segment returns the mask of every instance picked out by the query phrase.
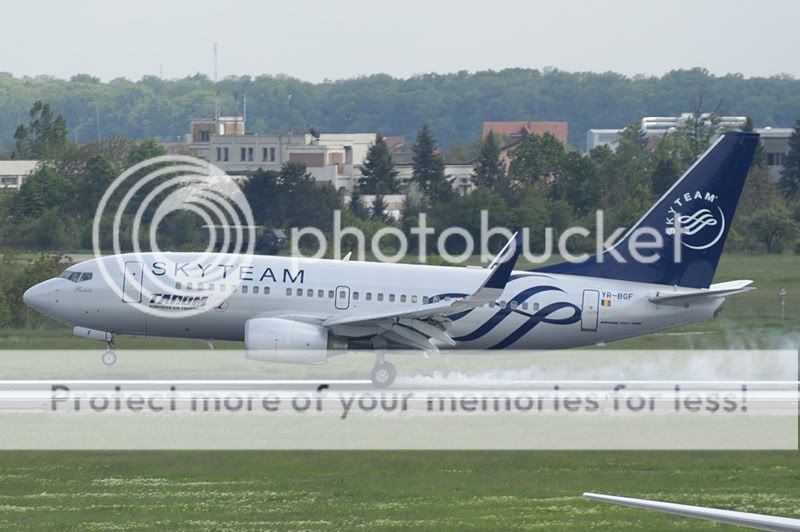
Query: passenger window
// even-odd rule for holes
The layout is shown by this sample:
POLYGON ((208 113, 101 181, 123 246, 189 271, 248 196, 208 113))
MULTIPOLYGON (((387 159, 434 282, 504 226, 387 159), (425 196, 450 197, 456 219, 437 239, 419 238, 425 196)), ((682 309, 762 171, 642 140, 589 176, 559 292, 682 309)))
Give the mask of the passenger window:
POLYGON ((377 300, 379 301, 383 301, 384 297, 384 294, 382 293, 378 293, 377 296, 377 300))
POLYGON ((400 295, 400 301, 401 303, 405 303, 406 301, 406 296, 407 295, 404 294, 400 295))
POLYGON ((209 283, 208 285, 208 289, 209 291, 213 291, 215 288, 215 287, 214 283, 209 283))
POLYGON ((263 294, 266 295, 268 295, 270 292, 270 288, 269 286, 265 286, 263 290, 263 294))
POLYGON ((328 293, 328 297, 329 299, 333 299, 334 297, 334 292, 333 290, 329 290, 328 293))
POLYGON ((292 289, 290 288, 286 288, 286 294, 287 296, 291 296, 292 294, 292 289))
POLYGON ((367 291, 365 299, 368 301, 371 301, 372 297, 372 293, 367 291))
POLYGON ((180 282, 176 282, 175 284, 175 288, 178 290, 180 290, 182 288, 182 284, 180 282))
POLYGON ((389 302, 394 302, 395 300, 395 294, 390 294, 389 297, 389 302))
POLYGON ((313 297, 314 293, 314 290, 312 289, 308 289, 307 292, 307 296, 309 297, 313 297))
POLYGON ((538 302, 533 304, 533 309, 534 311, 538 311, 539 309, 539 304, 538 302))
POLYGON ((219 284, 219 290, 220 292, 224 292, 225 290, 225 285, 223 284, 219 284))
POLYGON ((241 293, 243 294, 247 294, 248 292, 248 287, 247 285, 243 285, 241 288, 241 293))
POLYGON ((296 292, 297 297, 298 296, 302 296, 303 294, 303 290, 302 288, 298 288, 296 292))
POLYGON ((339 292, 339 298, 342 299, 346 299, 347 296, 346 291, 343 290, 339 292))
POLYGON ((320 289, 319 291, 318 289, 317 297, 320 298, 324 298, 324 290, 320 289))
POLYGON ((258 294, 259 292, 259 286, 253 286, 252 293, 254 294, 258 294))
POLYGON ((511 301, 510 303, 510 307, 512 310, 516 310, 518 306, 518 302, 514 301, 511 301))
POLYGON ((190 282, 186 284, 186 289, 188 290, 192 290, 192 285, 193 287, 192 282, 191 284, 190 282))
POLYGON ((428 304, 429 300, 428 296, 423 296, 423 304, 428 304))
POLYGON ((359 298, 359 292, 353 292, 352 296, 354 300, 358 300, 359 298))
POLYGON ((506 307, 506 303, 505 301, 501 301, 500 300, 499 305, 501 309, 505 309, 506 307))
POLYGON ((489 303, 489 307, 492 308, 494 308, 496 306, 497 302, 496 301, 492 301, 489 303))
POLYGON ((524 310, 528 310, 529 306, 530 305, 526 302, 522 304, 521 307, 524 310))
POLYGON ((197 286, 197 290, 200 291, 204 290, 205 286, 204 283, 200 282, 199 282, 197 286))
POLYGON ((418 299, 417 295, 412 295, 411 298, 411 302, 413 303, 417 303, 418 299))

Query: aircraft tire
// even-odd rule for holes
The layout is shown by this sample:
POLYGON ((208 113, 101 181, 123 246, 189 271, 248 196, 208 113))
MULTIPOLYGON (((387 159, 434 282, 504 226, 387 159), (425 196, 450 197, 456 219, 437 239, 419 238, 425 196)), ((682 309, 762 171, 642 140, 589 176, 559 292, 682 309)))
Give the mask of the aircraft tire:
POLYGON ((109 349, 103 353, 102 358, 102 362, 107 366, 112 366, 116 363, 117 359, 117 355, 115 351, 109 349))
POLYGON ((387 388, 393 383, 396 377, 397 373, 395 366, 388 362, 383 362, 381 363, 377 363, 373 368, 371 374, 371 378, 373 385, 377 388, 387 388))

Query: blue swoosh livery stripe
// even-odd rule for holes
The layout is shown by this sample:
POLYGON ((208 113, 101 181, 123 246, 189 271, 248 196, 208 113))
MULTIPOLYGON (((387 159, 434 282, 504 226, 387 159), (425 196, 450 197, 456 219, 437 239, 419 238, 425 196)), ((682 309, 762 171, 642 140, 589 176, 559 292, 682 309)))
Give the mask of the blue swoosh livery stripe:
MULTIPOLYGON (((487 334, 512 313, 517 313, 532 318, 542 312, 543 309, 533 315, 517 310, 512 310, 508 304, 505 309, 501 309, 497 312, 488 320, 474 331, 466 335, 453 338, 457 341, 471 341, 482 337, 487 334)), ((535 294, 548 291, 554 291, 565 292, 561 289, 554 286, 536 286, 524 290, 512 298, 510 302, 520 303, 526 300, 535 294)), ((546 309, 553 305, 549 305, 546 309)))

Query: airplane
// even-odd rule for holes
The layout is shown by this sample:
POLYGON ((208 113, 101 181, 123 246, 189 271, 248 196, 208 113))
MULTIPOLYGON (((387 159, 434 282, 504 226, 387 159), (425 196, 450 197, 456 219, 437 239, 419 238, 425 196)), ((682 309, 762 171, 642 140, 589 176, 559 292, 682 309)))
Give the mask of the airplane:
POLYGON ((737 511, 728 510, 634 498, 615 496, 586 492, 582 496, 590 500, 637 508, 646 509, 688 517, 735 525, 762 530, 779 531, 800 531, 800 519, 737 511))
POLYGON ((373 349, 377 359, 370 375, 376 388, 392 385, 397 369, 384 358, 388 350, 399 348, 426 354, 444 349, 557 349, 587 346, 633 337, 714 318, 726 297, 749 289, 749 279, 711 284, 759 138, 754 132, 725 132, 614 245, 580 263, 566 262, 525 271, 513 270, 523 244, 518 232, 487 268, 456 267, 236 254, 158 252, 104 256, 70 266, 58 277, 39 283, 24 292, 24 302, 33 309, 73 327, 74 334, 107 342, 104 363, 115 363, 114 339, 118 334, 243 341, 247 358, 263 361, 318 364, 349 349, 373 349), (650 251, 645 262, 635 255, 632 245, 642 230, 663 236, 664 247, 650 251), (684 227, 676 246, 675 226, 684 227))

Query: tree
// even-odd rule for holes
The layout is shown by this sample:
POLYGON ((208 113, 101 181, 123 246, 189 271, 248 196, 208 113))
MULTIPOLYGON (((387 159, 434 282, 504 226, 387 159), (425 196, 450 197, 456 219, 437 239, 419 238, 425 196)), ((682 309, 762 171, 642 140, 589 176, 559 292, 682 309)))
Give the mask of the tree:
POLYGON ((29 110, 29 125, 19 125, 14 133, 15 147, 11 158, 20 159, 52 160, 64 151, 67 145, 67 129, 66 122, 61 115, 54 117, 50 104, 37 100, 29 110))
POLYGON ((597 179, 597 167, 591 157, 582 155, 574 150, 565 154, 562 158, 558 177, 553 180, 551 191, 551 198, 565 200, 571 205, 578 216, 582 216, 597 208, 600 197, 602 191, 597 179))
POLYGON ((363 199, 357 187, 355 187, 352 192, 350 197, 349 208, 352 214, 361 219, 366 219, 369 217, 370 213, 364 204, 363 199))
POLYGON ((447 202, 455 195, 450 181, 446 176, 444 162, 436 147, 436 142, 428 126, 424 125, 418 132, 415 143, 412 148, 412 181, 416 182, 422 191, 434 202, 447 202))
POLYGON ((506 176, 505 167, 500 158, 500 149, 498 145, 493 131, 490 131, 482 143, 479 155, 474 164, 473 171, 473 182, 478 186, 482 186, 491 190, 498 192, 505 188, 505 180, 506 176))
POLYGON ((786 209, 779 207, 768 207, 757 211, 750 216, 746 224, 752 240, 765 244, 767 252, 772 253, 782 253, 785 245, 797 236, 798 230, 797 224, 790 216, 786 209))
POLYGON ((397 172, 394 168, 392 157, 384 138, 380 133, 376 133, 375 141, 369 148, 364 163, 360 168, 362 176, 359 180, 359 188, 361 193, 368 194, 395 194, 398 190, 399 184, 396 178, 397 172))
POLYGON ((387 210, 388 206, 383 195, 381 194, 377 194, 374 199, 371 210, 371 218, 377 221, 383 222, 387 222, 387 210))
POLYGON ((800 197, 800 119, 798 119, 793 132, 789 140, 789 152, 786 156, 782 173, 779 184, 784 193, 791 198, 795 198, 800 197))
POLYGON ((52 210, 62 213, 68 213, 74 210, 74 189, 72 184, 60 175, 51 166, 41 166, 29 176, 24 181, 10 206, 11 214, 18 218, 33 218, 37 217, 47 210, 52 210))
POLYGON ((659 159, 656 163, 651 176, 651 185, 654 197, 659 197, 670 188, 679 176, 673 159, 659 159))
POLYGON ((97 207, 103 195, 119 173, 112 163, 112 162, 102 155, 98 154, 90 157, 85 163, 83 170, 76 178, 76 194, 80 201, 77 206, 82 214, 93 214, 97 207))
POLYGON ((554 177, 558 174, 565 151, 563 144, 551 134, 546 133, 542 136, 533 134, 528 136, 511 150, 511 160, 508 172, 510 178, 519 183, 534 183, 544 178, 554 177))

